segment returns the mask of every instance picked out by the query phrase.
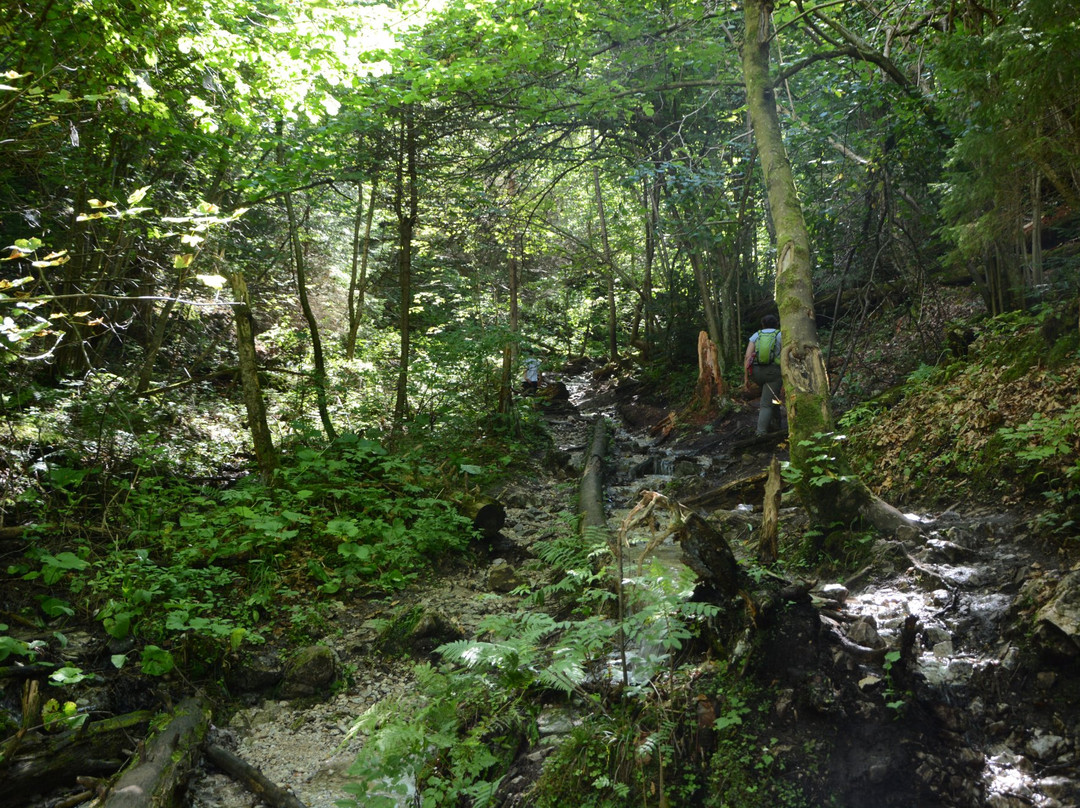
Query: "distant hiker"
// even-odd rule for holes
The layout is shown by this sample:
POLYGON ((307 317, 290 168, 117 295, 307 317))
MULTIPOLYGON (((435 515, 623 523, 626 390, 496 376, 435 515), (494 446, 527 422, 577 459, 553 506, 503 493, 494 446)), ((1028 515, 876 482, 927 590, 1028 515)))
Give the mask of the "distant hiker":
POLYGON ((540 359, 533 357, 525 359, 525 377, 523 385, 523 395, 528 396, 535 395, 542 380, 542 375, 540 371, 541 365, 540 359))
POLYGON ((762 435, 770 431, 779 431, 781 427, 779 397, 782 390, 782 379, 780 365, 781 334, 777 316, 769 314, 762 318, 762 328, 750 337, 744 359, 744 388, 748 390, 750 378, 761 387, 761 398, 756 433, 762 435))

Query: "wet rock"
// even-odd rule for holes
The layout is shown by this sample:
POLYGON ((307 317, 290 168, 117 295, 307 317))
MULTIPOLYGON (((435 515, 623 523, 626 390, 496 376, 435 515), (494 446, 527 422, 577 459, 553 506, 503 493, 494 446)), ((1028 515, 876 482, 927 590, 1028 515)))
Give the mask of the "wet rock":
POLYGON ((1041 779, 1038 783, 1039 790, 1044 794, 1052 799, 1056 800, 1063 805, 1075 805, 1080 804, 1080 782, 1061 776, 1053 776, 1041 779))
POLYGON ((246 656, 230 664, 225 675, 225 681, 230 690, 235 693, 258 693, 270 690, 281 682, 284 672, 284 665, 273 651, 265 651, 246 656))
POLYGON ((1040 609, 1036 616, 1039 637, 1050 650, 1074 658, 1080 655, 1080 569, 1067 574, 1057 586, 1052 599, 1040 609))
POLYGON ((974 554, 968 549, 951 541, 935 538, 929 538, 926 543, 924 554, 928 561, 955 563, 971 559, 974 554))
POLYGON ((557 708, 550 708, 541 712, 537 719, 537 730, 541 743, 550 744, 556 743, 561 738, 569 734, 576 727, 582 723, 580 717, 568 711, 557 708))
POLYGON ((432 653, 440 645, 465 638, 465 634, 457 622, 436 609, 425 605, 418 605, 405 610, 389 622, 376 640, 376 647, 384 653, 394 655, 411 654, 420 656, 432 653))
POLYGON ((884 646, 885 642, 877 631, 876 624, 872 616, 865 616, 858 619, 848 627, 847 636, 853 642, 861 646, 869 648, 879 648, 884 646))
POLYGON ((509 593, 523 584, 523 580, 519 576, 514 568, 502 558, 494 560, 487 572, 486 581, 488 589, 493 592, 502 593, 509 593))
MULTIPOLYGON (((103 645, 102 639, 89 632, 81 630, 64 631, 65 644, 59 650, 60 657, 66 660, 80 660, 88 658, 99 652, 103 645)), ((124 653, 120 651, 115 653, 124 653)))
POLYGON ((823 586, 820 591, 821 597, 839 604, 843 604, 847 599, 849 595, 849 590, 841 584, 837 583, 831 583, 823 586))
POLYGON ((1051 762, 1059 755, 1068 750, 1068 742, 1060 736, 1036 730, 1033 736, 1025 746, 1025 751, 1031 758, 1044 763, 1051 762))
POLYGON ((331 648, 321 645, 314 645, 301 648, 286 662, 280 693, 286 699, 318 695, 327 691, 337 680, 340 667, 336 653, 331 648))
POLYGON ((671 474, 675 477, 686 477, 697 476, 701 470, 697 463, 689 460, 678 460, 673 465, 671 474))

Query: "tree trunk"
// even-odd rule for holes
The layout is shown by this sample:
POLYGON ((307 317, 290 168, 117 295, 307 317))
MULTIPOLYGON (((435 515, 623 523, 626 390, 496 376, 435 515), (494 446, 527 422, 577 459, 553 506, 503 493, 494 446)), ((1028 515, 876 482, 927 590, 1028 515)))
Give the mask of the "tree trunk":
POLYGON ((209 729, 210 711, 205 701, 199 698, 188 698, 179 704, 170 721, 146 746, 137 763, 128 768, 116 783, 103 803, 101 808, 179 808, 189 776, 199 760, 201 745, 209 729))
POLYGON ((780 314, 783 346, 780 356, 788 414, 791 464, 800 477, 796 489, 814 524, 848 523, 863 517, 880 529, 891 531, 908 521, 895 510, 872 495, 862 482, 852 475, 834 431, 828 378, 818 340, 814 309, 809 236, 778 118, 774 90, 769 73, 769 20, 773 4, 767 0, 744 0, 745 38, 742 57, 748 107, 766 183, 767 198, 775 227, 777 244, 776 299, 780 314))
POLYGON ((758 558, 761 563, 766 565, 774 563, 778 558, 778 534, 779 512, 781 496, 781 473, 779 461, 774 454, 770 464, 765 489, 763 504, 763 516, 758 545, 758 558))
POLYGON ((395 195, 395 206, 398 222, 399 250, 398 261, 401 306, 399 323, 400 339, 399 370, 393 419, 393 437, 402 435, 407 407, 407 391, 410 349, 410 310, 412 301, 411 262, 413 235, 417 217, 418 196, 417 183, 417 146, 413 108, 410 104, 405 109, 401 126, 395 195))
POLYGON ((581 529, 583 534, 598 533, 606 537, 610 536, 604 506, 603 492, 604 488, 604 460, 607 444, 607 422, 605 416, 599 416, 595 424, 587 458, 579 489, 579 505, 578 510, 582 515, 581 529))
POLYGON ((205 748, 206 758, 215 766, 241 784, 261 800, 274 808, 304 808, 304 804, 297 797, 266 778, 261 771, 231 752, 217 745, 207 744, 205 748))
POLYGON ((363 313, 367 283, 367 269, 370 252, 371 231, 377 196, 378 175, 372 181, 362 243, 359 239, 359 232, 362 204, 362 197, 358 192, 357 212, 355 221, 353 254, 348 305, 349 329, 346 344, 346 359, 351 360, 355 357, 356 342, 359 326, 363 318, 363 313))
POLYGON ((335 441, 337 434, 329 414, 327 400, 327 375, 319 327, 310 304, 307 290, 306 267, 306 259, 299 232, 299 223, 296 217, 291 193, 286 193, 284 198, 290 232, 290 237, 299 301, 312 341, 315 392, 318 411, 323 428, 328 440, 335 441))
MULTIPOLYGON (((321 340, 318 324, 311 308, 307 290, 306 269, 306 259, 299 229, 300 225, 296 217, 292 192, 286 192, 284 198, 293 263, 296 277, 299 302, 312 340, 314 379, 317 406, 323 428, 328 440, 332 441, 336 439, 336 431, 329 416, 326 391, 327 379, 321 340)), ((284 125, 280 119, 277 124, 278 144, 278 162, 283 166, 285 161, 283 133, 284 125)))
MULTIPOLYGON (((187 269, 181 267, 172 295, 165 303, 160 314, 156 319, 153 331, 145 349, 145 354, 136 385, 135 394, 140 395, 146 392, 150 384, 156 358, 163 344, 171 314, 182 289, 187 269)), ((153 312, 153 305, 147 308, 149 312, 153 312)))
POLYGON ((599 221, 601 241, 605 263, 607 268, 607 306, 608 358, 610 362, 614 363, 618 362, 617 324, 617 316, 615 296, 615 269, 614 258, 611 252, 598 168, 594 166, 594 185, 599 221))
POLYGON ((512 337, 504 347, 499 396, 498 409, 499 414, 505 414, 510 411, 512 399, 512 371, 516 350, 516 344, 513 338, 517 336, 520 330, 519 287, 520 273, 521 235, 514 238, 514 243, 509 260, 509 301, 510 307, 509 326, 512 337))
POLYGON ((254 325, 246 282, 241 271, 237 270, 228 275, 235 302, 234 313, 236 328, 238 361, 244 401, 246 409, 259 471, 264 482, 269 483, 278 465, 278 457, 267 421, 265 404, 260 387, 254 337, 254 325))

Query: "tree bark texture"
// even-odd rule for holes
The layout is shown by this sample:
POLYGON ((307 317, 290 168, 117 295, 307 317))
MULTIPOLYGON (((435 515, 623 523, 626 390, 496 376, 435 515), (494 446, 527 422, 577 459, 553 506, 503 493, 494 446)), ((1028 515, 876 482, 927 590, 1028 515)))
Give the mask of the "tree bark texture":
POLYGON ((605 465, 604 461, 608 439, 606 418, 599 416, 595 424, 579 489, 579 505, 578 510, 582 515, 581 529, 583 534, 599 531, 606 535, 609 531, 603 503, 605 465))
POLYGON ((801 441, 813 434, 831 432, 833 425, 827 374, 818 342, 814 308, 809 237, 791 166, 782 137, 773 86, 769 74, 769 21, 773 4, 764 0, 745 0, 745 40, 743 46, 743 66, 748 106, 765 179, 767 195, 776 230, 777 247, 776 296, 783 335, 781 362, 787 400, 792 462, 798 467, 805 466, 806 456, 801 441))
POLYGON ((767 196, 777 235, 776 301, 780 313, 783 347, 780 355, 788 414, 791 463, 803 476, 795 488, 815 524, 847 523, 862 518, 884 532, 894 532, 900 525, 912 523, 874 495, 850 471, 843 452, 833 439, 834 426, 828 378, 818 340, 814 309, 809 236, 779 122, 773 85, 769 73, 769 23, 772 7, 770 0, 744 0, 745 38, 743 45, 743 68, 748 107, 766 183, 767 196))
POLYGON ((399 323, 400 339, 400 357, 393 422, 393 434, 397 436, 401 434, 407 407, 407 391, 410 351, 410 311, 412 303, 412 282, 411 278, 413 238, 417 218, 418 200, 417 177, 417 143, 413 108, 410 104, 406 109, 402 119, 397 171, 397 185, 395 193, 395 206, 398 222, 398 263, 401 306, 399 323))
POLYGON ((608 236, 606 215, 604 207, 598 168, 594 167, 593 171, 595 192, 599 221, 601 241, 605 263, 607 267, 607 302, 608 358, 610 362, 614 363, 618 362, 617 326, 617 314, 615 300, 614 283, 616 270, 608 236))
POLYGON ((716 343, 711 340, 705 331, 700 331, 698 341, 698 351, 699 373, 694 400, 689 409, 705 412, 712 407, 714 400, 724 398, 727 394, 727 387, 723 379, 720 364, 718 347, 716 343))
POLYGON ((362 186, 358 185, 358 199, 353 238, 354 240, 348 304, 349 329, 346 344, 346 359, 353 359, 355 354, 357 335, 363 317, 367 284, 367 269, 370 252, 371 230, 376 203, 379 178, 377 174, 373 179, 364 227, 364 234, 361 242, 359 234, 362 205, 362 186))
POLYGON ((207 744, 204 751, 208 761, 241 784, 261 800, 274 808, 305 808, 304 804, 294 795, 271 781, 258 769, 224 748, 213 744, 207 744))
POLYGON ((763 504, 763 517, 758 546, 758 557, 762 564, 773 564, 778 558, 778 533, 779 511, 781 492, 781 474, 779 461, 774 454, 770 464, 765 489, 763 504))
POLYGON ((200 758, 202 744, 209 729, 211 713, 207 702, 203 698, 191 697, 181 702, 164 728, 147 742, 139 759, 122 774, 102 804, 102 808, 179 808, 188 778, 200 758))
POLYGON ((254 324, 246 282, 241 271, 229 273, 229 279, 236 304, 233 308, 236 328, 238 362, 244 400, 260 475, 265 483, 270 481, 278 465, 278 457, 267 421, 265 404, 260 387, 254 337, 254 324))
POLYGON ((5 759, 0 764, 0 776, 4 805, 18 805, 36 795, 46 793, 52 788, 74 782, 78 776, 110 776, 122 766, 126 755, 124 750, 133 746, 131 735, 140 736, 153 717, 152 711, 140 711, 121 716, 89 722, 79 729, 55 734, 30 733, 24 736, 18 746, 5 751, 5 759))
POLYGON ((299 230, 299 223, 296 217, 291 193, 286 193, 284 198, 290 232, 290 240, 297 285, 298 297, 312 342, 315 390, 317 406, 324 432, 330 441, 335 441, 337 434, 330 417, 327 402, 327 377, 320 333, 317 322, 310 304, 307 288, 306 258, 299 230))

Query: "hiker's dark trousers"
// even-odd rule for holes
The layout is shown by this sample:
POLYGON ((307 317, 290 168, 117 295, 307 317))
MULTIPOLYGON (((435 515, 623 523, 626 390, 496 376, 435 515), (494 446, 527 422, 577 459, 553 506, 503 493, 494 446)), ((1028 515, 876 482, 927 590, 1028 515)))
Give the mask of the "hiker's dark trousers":
POLYGON ((755 364, 752 368, 752 380, 762 388, 759 413, 756 432, 760 435, 772 431, 779 431, 781 427, 781 420, 780 395, 782 388, 781 368, 778 364, 761 365, 755 364))

